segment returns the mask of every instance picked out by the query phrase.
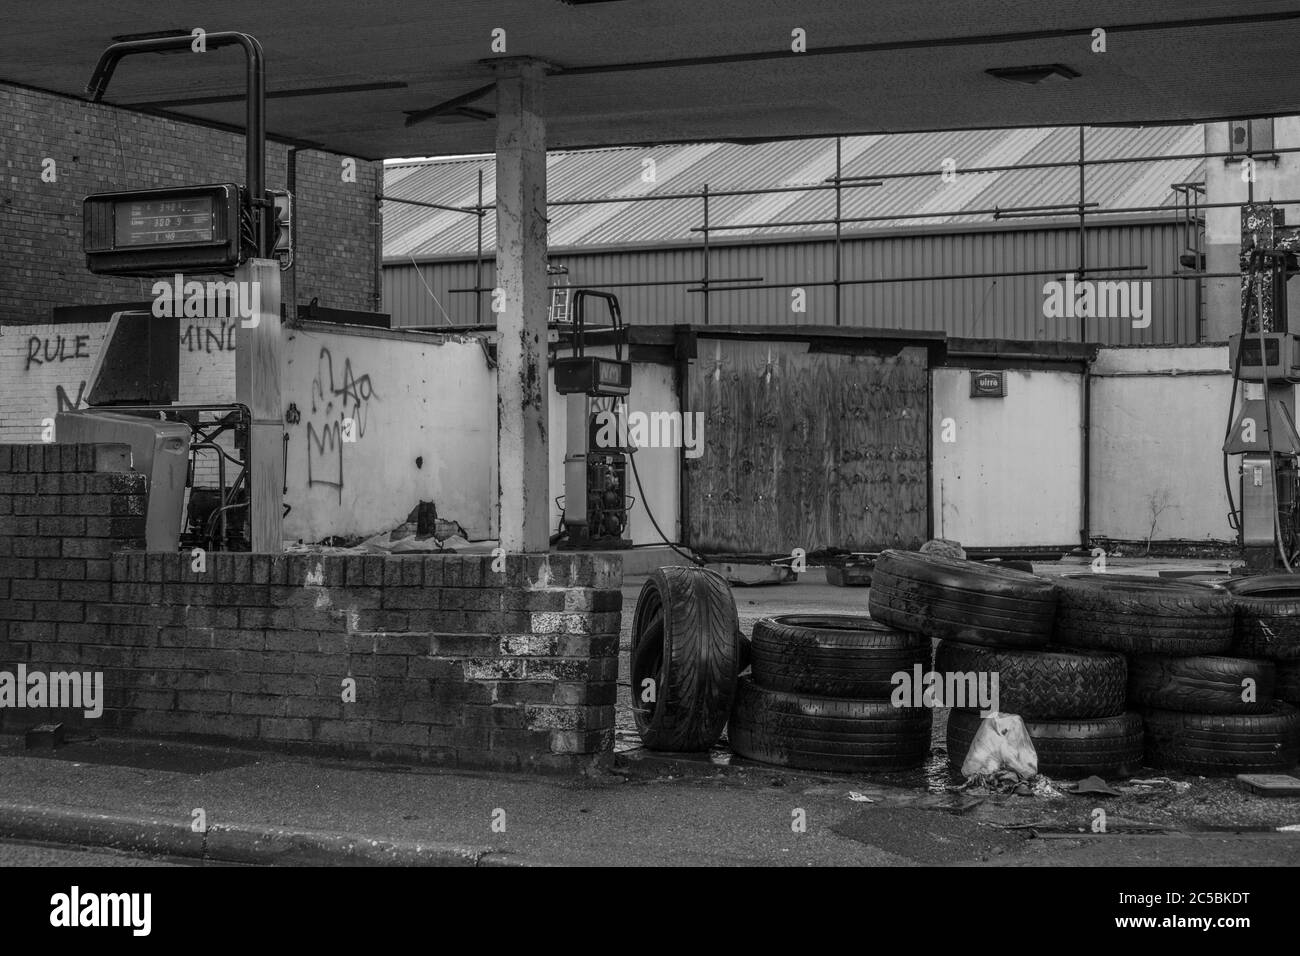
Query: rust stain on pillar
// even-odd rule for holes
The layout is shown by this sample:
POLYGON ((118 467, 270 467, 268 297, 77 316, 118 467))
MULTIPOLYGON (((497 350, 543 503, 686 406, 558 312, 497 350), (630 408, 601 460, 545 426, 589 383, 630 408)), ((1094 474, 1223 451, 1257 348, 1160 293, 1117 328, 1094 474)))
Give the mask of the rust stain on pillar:
POLYGON ((528 57, 490 61, 497 74, 497 132, 496 147, 497 285, 503 296, 502 311, 497 314, 498 344, 498 464, 500 545, 509 552, 547 550, 549 546, 549 478, 547 358, 547 248, 545 131, 542 110, 542 87, 546 64, 528 57))

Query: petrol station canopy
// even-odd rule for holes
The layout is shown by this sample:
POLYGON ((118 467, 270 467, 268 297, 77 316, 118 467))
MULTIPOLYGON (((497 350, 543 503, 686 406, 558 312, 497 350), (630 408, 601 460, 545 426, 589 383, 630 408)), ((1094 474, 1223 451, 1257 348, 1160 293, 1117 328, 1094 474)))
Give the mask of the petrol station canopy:
MULTIPOLYGON (((1275 1, 1197 0, 1158 4, 1103 0, 1083 4, 1058 0, 591 0, 405 0, 284 3, 178 0, 168 3, 67 1, 56 4, 7 4, 0 36, 0 81, 82 98, 100 53, 116 39, 232 29, 260 40, 267 63, 267 130, 274 137, 369 159, 492 151, 494 59, 530 56, 550 65, 545 97, 549 148, 1023 126, 1180 123, 1300 112, 1300 3, 1275 1), (806 37, 806 52, 794 52, 797 29, 806 37)), ((209 51, 201 67, 190 52, 133 56, 118 66, 106 102, 242 129, 244 62, 237 47, 209 51)))

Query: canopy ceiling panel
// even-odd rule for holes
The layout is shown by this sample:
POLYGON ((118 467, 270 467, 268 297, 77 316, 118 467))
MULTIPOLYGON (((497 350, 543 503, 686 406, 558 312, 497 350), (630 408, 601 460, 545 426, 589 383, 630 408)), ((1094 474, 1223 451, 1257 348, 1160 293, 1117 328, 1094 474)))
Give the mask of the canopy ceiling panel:
MULTIPOLYGON (((573 4, 554 0, 405 0, 368 4, 348 0, 284 3, 177 0, 167 3, 65 1, 56 5, 9 3, 0 14, 0 80, 80 97, 102 50, 118 37, 171 32, 237 30, 255 35, 266 52, 270 134, 366 158, 491 151, 494 60, 519 56, 541 58, 554 68, 546 87, 548 142, 554 148, 987 127, 1199 121, 1300 112, 1300 3, 1202 0, 1155 4, 1102 0, 1085 4, 1055 0, 797 0, 611 0, 573 4), (988 69, 1056 64, 1077 75, 1030 84, 994 78, 988 69), (408 125, 407 117, 456 100, 449 111, 408 125), (790 50, 795 29, 806 31, 807 53, 790 50), (505 30, 505 53, 492 51, 493 30, 505 30), (1105 29, 1106 52, 1092 52, 1096 28, 1105 29)), ((132 57, 119 65, 106 101, 237 127, 243 124, 243 62, 238 49, 132 57)))

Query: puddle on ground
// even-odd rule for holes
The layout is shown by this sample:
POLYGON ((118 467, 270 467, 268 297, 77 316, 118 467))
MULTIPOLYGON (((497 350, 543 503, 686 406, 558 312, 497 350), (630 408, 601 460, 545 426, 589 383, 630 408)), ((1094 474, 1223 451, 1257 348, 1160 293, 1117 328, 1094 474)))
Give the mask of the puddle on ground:
POLYGON ((935 748, 922 766, 911 770, 869 774, 871 779, 887 786, 913 790, 919 790, 931 794, 942 794, 950 792, 951 788, 960 781, 951 774, 946 752, 935 748))

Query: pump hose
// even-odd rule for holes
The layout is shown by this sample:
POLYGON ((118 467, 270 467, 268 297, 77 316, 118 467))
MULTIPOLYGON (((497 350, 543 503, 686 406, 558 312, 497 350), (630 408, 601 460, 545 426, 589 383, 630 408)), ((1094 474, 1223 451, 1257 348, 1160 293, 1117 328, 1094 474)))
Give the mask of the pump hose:
POLYGON ((664 533, 657 522, 650 507, 649 502, 642 486, 636 464, 635 448, 629 450, 628 457, 636 483, 638 491, 641 496, 641 501, 653 526, 668 547, 682 557, 701 567, 706 567, 706 562, 684 551, 668 538, 664 533))
MULTIPOLYGON (((1241 321, 1239 337, 1240 341, 1234 365, 1227 422, 1225 428, 1223 462, 1223 476, 1225 491, 1229 507, 1229 521, 1240 542, 1244 544, 1241 516, 1236 506, 1232 489, 1229 468, 1230 454, 1225 450, 1231 438, 1234 421, 1235 405, 1244 346, 1246 340, 1249 309, 1249 297, 1243 297, 1241 321)), ((1252 250, 1247 281, 1249 288, 1253 288, 1255 276, 1257 272, 1258 250, 1252 250)))
MULTIPOLYGON (((1262 296, 1258 293, 1256 281, 1264 254, 1258 247, 1251 251, 1247 281, 1247 294, 1243 296, 1239 346, 1233 370, 1233 378, 1225 437, 1225 448, 1231 437, 1236 398, 1243 353, 1246 340, 1251 296, 1255 297, 1258 316, 1257 332, 1265 408, 1265 423, 1270 461, 1276 456, 1272 427, 1265 333, 1263 329, 1263 309, 1262 296)), ((1278 508, 1277 475, 1271 475, 1271 509, 1274 543, 1283 565, 1289 573, 1294 571, 1285 550, 1278 508)), ((1230 521, 1244 547, 1244 530, 1242 516, 1234 502, 1228 465, 1229 453, 1225 450, 1223 458, 1223 478, 1230 510, 1230 521)))

